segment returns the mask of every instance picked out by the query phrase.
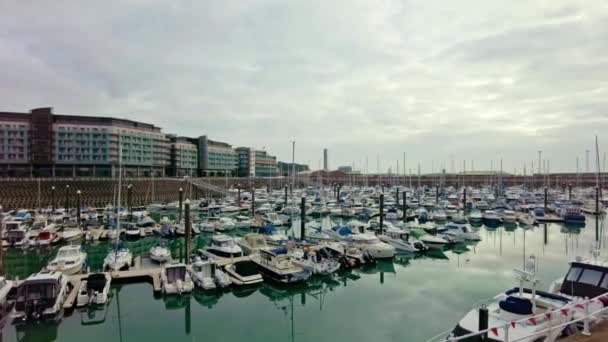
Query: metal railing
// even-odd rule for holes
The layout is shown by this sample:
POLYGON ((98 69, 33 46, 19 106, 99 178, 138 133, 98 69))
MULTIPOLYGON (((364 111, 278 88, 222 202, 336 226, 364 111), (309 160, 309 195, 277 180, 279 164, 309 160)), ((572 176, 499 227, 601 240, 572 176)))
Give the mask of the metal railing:
POLYGON ((483 336, 489 338, 495 337, 499 338, 499 332, 503 331, 502 341, 511 342, 526 340, 538 335, 555 332, 558 337, 563 329, 576 323, 583 322, 583 328, 582 335, 591 336, 590 327, 591 321, 593 317, 606 312, 608 313, 608 292, 591 299, 586 298, 581 302, 574 302, 556 310, 547 312, 515 321, 508 322, 502 326, 491 327, 480 331, 456 337, 452 336, 442 337, 436 336, 427 341, 455 342, 483 336), (538 325, 547 322, 549 323, 547 328, 531 332, 515 339, 510 339, 509 336, 511 332, 519 327, 532 325, 538 325), (593 312, 589 312, 589 304, 598 303, 604 304, 602 308, 593 312), (566 317, 565 322, 554 325, 550 324, 559 314, 566 317), (582 310, 583 316, 575 319, 572 319, 575 312, 582 313, 578 309, 582 310))

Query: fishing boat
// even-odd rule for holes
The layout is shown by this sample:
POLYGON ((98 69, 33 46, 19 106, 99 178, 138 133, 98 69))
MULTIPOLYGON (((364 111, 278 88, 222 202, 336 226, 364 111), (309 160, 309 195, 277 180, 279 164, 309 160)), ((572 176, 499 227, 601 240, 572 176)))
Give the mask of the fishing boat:
POLYGON ((293 284, 303 282, 309 278, 312 274, 312 271, 305 270, 300 267, 293 264, 291 257, 287 253, 287 249, 283 247, 278 247, 272 248, 261 249, 258 254, 252 255, 252 259, 257 265, 259 270, 263 277, 280 284, 293 284))
POLYGON ((41 271, 30 276, 21 283, 16 290, 15 307, 11 317, 16 321, 35 321, 59 318, 63 310, 63 304, 67 296, 68 286, 68 282, 67 277, 60 272, 48 271, 41 271))
POLYGON ((180 294, 193 292, 192 291, 194 287, 194 283, 186 265, 182 263, 166 264, 162 269, 160 279, 162 291, 165 294, 180 294))
POLYGON ((81 246, 77 245, 67 245, 69 246, 64 246, 59 249, 55 258, 48 264, 46 268, 51 272, 55 271, 65 273, 63 274, 70 275, 75 274, 81 272, 85 263, 87 254, 82 251, 81 246))
POLYGON ((106 303, 108 299, 108 296, 111 283, 111 277, 109 273, 94 273, 81 280, 79 291, 78 289, 77 303, 76 306, 81 307, 92 304, 97 305, 101 305, 106 303))

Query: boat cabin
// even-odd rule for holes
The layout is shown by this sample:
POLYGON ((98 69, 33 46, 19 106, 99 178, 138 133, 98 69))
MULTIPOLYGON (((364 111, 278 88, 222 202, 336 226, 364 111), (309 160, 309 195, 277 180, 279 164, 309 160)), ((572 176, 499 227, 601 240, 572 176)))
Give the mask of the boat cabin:
POLYGON ((577 297, 585 297, 592 298, 608 292, 608 266, 603 264, 579 260, 571 263, 571 266, 561 286, 560 293, 570 296, 577 297))

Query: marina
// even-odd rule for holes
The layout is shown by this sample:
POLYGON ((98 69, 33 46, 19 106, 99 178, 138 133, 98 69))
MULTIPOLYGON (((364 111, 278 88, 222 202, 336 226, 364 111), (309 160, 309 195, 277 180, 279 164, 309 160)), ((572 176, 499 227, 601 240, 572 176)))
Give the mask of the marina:
MULTIPOLYGON (((68 289, 61 318, 48 326, 49 335, 36 337, 51 341, 58 336, 71 340, 66 325, 85 333, 91 326, 77 323, 82 314, 103 318, 97 324, 112 330, 118 320, 139 315, 148 310, 176 311, 185 310, 179 320, 173 319, 168 330, 177 336, 208 334, 229 340, 244 338, 211 323, 215 318, 234 310, 245 325, 254 324, 246 316, 248 304, 264 307, 260 317, 275 317, 271 306, 282 304, 288 320, 268 336, 306 341, 319 338, 299 325, 352 324, 353 319, 360 320, 360 326, 369 321, 382 325, 387 333, 381 340, 426 340, 432 337, 447 338, 459 317, 479 303, 515 283, 513 269, 525 267, 525 258, 534 255, 538 263, 539 290, 546 290, 551 282, 565 273, 570 259, 589 255, 595 239, 595 215, 585 215, 583 223, 565 224, 558 207, 570 207, 566 194, 552 191, 545 216, 542 198, 520 188, 509 188, 505 191, 519 198, 507 204, 498 199, 489 203, 490 208, 509 207, 482 216, 479 222, 472 216, 477 202, 463 192, 454 198, 455 189, 447 188, 441 192, 442 200, 425 201, 434 191, 416 191, 405 188, 354 188, 342 187, 337 202, 330 188, 297 189, 287 198, 282 190, 268 194, 267 189, 234 192, 229 197, 178 202, 173 209, 141 208, 137 211, 155 222, 130 239, 126 228, 112 233, 112 210, 66 210, 62 222, 86 222, 71 215, 96 213, 100 227, 91 229, 96 239, 85 228, 81 238, 40 247, 24 245, 4 246, 5 269, 16 289, 31 274, 45 268, 59 251, 78 242, 87 260, 81 271, 67 276, 68 289), (166 294, 162 276, 165 266, 191 262, 186 251, 214 262, 209 280, 198 277, 192 293, 166 294), (107 303, 99 305, 75 305, 82 281, 106 276, 110 282, 107 303), (133 254, 129 268, 103 272, 107 252, 116 248, 110 236, 121 240, 121 248, 133 254), (359 250, 333 266, 322 264, 315 266, 304 256, 333 251, 333 244, 343 245, 335 251, 359 250), (175 222, 180 217, 188 217, 182 226, 195 227, 213 217, 222 217, 204 231, 191 232, 189 249, 184 235, 163 235, 163 225, 173 232, 179 229, 175 222), (272 261, 271 273, 261 272, 264 282, 253 281, 245 287, 237 265, 252 262, 262 272, 272 261), (415 207, 417 197, 432 211, 451 205, 446 211, 451 217, 436 216, 424 224, 415 207), (405 325, 413 327, 431 314, 435 319, 423 329, 402 329, 401 324, 386 326, 386 315, 398 315, 405 325), (387 255, 366 247, 372 240, 387 242, 393 252, 387 255), (213 267, 228 273, 233 280, 221 286, 214 278, 213 267), (121 305, 121 313, 108 315, 109 308, 118 304, 118 291, 130 305, 121 305), (225 225, 236 217, 251 216, 251 226, 225 225), (302 231, 312 246, 321 246, 317 252, 302 244, 302 231), (352 211, 348 202, 367 202, 361 209, 352 211), (286 281, 303 270, 311 270, 304 277, 286 281), (258 221, 270 212, 277 213, 271 221, 258 221), (324 207, 335 208, 320 216, 314 213, 324 207), (222 208, 235 206, 242 209, 222 212, 222 208), (282 208, 292 208, 289 215, 280 214, 282 208), (414 311, 405 308, 413 306, 421 309, 414 311), (164 248, 171 259, 164 259, 164 248), (544 220, 538 220, 542 208, 544 220), (197 210, 189 210, 193 202, 197 210), (446 244, 433 245, 436 240, 446 244)), ((40 323, 12 322, 7 317, 2 335, 9 340, 41 332, 40 323)), ((23 227, 29 225, 26 210, 4 214, 4 222, 12 222, 22 216, 23 227)), ((340 338, 359 338, 370 333, 359 329, 338 332, 340 338)), ((203 264, 192 256, 192 264, 184 267, 194 277, 194 264, 201 273, 203 264)), ((152 338, 159 332, 148 332, 138 331, 129 338, 152 338)), ((598 224, 600 241, 605 242, 603 222, 598 224)), ((127 224, 136 216, 125 212, 121 218, 127 224)), ((592 196, 594 192, 578 191, 578 196, 592 196)), ((62 224, 57 221, 55 227, 60 237, 62 224)), ((469 187, 468 193, 479 191, 469 187)))

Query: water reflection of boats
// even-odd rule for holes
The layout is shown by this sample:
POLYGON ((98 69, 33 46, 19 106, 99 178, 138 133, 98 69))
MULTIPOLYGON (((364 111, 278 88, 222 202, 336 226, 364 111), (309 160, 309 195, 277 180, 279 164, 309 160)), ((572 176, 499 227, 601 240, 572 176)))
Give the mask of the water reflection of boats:
POLYGON ((165 308, 169 310, 182 309, 190 302, 190 294, 185 294, 187 295, 164 295, 162 298, 165 305, 165 308))
POLYGON ((423 256, 427 257, 431 259, 442 260, 449 260, 449 259, 443 250, 435 249, 431 249, 429 250, 420 255, 423 256))
POLYGON ((562 225, 560 229, 560 232, 566 234, 573 234, 577 235, 581 233, 582 229, 585 226, 581 226, 576 224, 564 224, 566 225, 562 225))
POLYGON ((518 224, 515 222, 508 222, 510 223, 505 222, 504 225, 505 232, 506 231, 512 232, 514 231, 518 228, 518 224))
POLYGON ((242 298, 247 297, 254 293, 260 288, 260 283, 252 285, 244 286, 236 286, 232 288, 232 292, 234 296, 238 298, 242 298))
MULTIPOLYGON (((224 292, 220 290, 210 291, 203 291, 199 289, 195 289, 192 294, 195 301, 201 305, 210 309, 218 303, 219 299, 224 293, 224 292)), ((240 292, 243 289, 239 289, 240 292)))
POLYGON ((51 321, 41 321, 32 323, 15 325, 16 333, 16 337, 18 342, 49 342, 58 340, 58 330, 59 322, 51 321))
POLYGON ((97 325, 105 323, 106 318, 108 309, 111 301, 109 301, 104 305, 92 305, 85 307, 75 309, 80 313, 81 319, 81 326, 88 326, 97 325))

